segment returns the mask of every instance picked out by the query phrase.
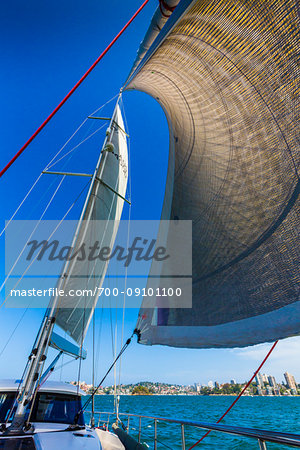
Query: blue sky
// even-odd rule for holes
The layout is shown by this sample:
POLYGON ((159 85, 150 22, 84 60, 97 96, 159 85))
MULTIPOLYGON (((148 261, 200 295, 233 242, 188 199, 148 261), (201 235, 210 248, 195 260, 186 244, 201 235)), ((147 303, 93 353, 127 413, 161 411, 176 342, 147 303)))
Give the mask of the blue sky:
MULTIPOLYGON (((141 4, 140 0, 104 2, 100 0, 29 1, 3 2, 0 22, 2 66, 0 74, 1 109, 0 124, 1 167, 5 165, 77 81, 141 4)), ((89 114, 115 96, 126 78, 136 54, 137 49, 157 5, 157 0, 150 0, 148 5, 104 59, 52 121, 0 181, 1 208, 0 217, 2 229, 34 181, 57 151, 89 114)), ((139 346, 134 341, 123 359, 121 382, 127 383, 148 380, 187 384, 197 382, 206 383, 210 380, 227 381, 233 378, 241 382, 248 379, 265 355, 270 344, 244 349, 222 350, 197 350, 139 346)), ((132 198, 132 219, 159 219, 163 198, 168 152, 168 134, 167 123, 161 108, 154 100, 142 93, 127 92, 123 98, 130 139, 132 198)), ((0 359, 0 377, 20 377, 43 313, 41 310, 28 310, 0 359)), ((286 369, 300 379, 300 367, 298 355, 299 338, 292 338, 279 343, 264 371, 275 375, 280 382, 286 369)), ((68 160, 67 169, 90 171, 94 165, 103 137, 100 132, 85 146, 79 148, 74 159, 68 160)), ((98 378, 104 373, 112 359, 109 310, 104 310, 103 322, 97 368, 98 378)), ((45 176, 17 217, 21 219, 37 219, 41 211, 43 200, 47 200, 49 181, 45 176)), ((0 312, 0 352, 25 311, 2 308, 0 312)), ((46 219, 60 218, 59 211, 67 207, 81 181, 73 181, 71 185, 68 180, 54 207, 49 209, 46 219)), ((75 362, 56 372, 54 377, 69 380, 77 378, 78 363, 75 362)), ((124 337, 130 335, 136 321, 137 310, 127 310, 124 337)), ((91 357, 83 365, 81 378, 90 381, 91 357)), ((82 139, 97 128, 89 124, 79 132, 78 139, 82 139)), ((96 312, 96 334, 99 335, 101 311, 96 312)), ((112 113, 113 105, 112 101, 104 111, 105 115, 112 113)), ((121 310, 118 314, 118 338, 120 338, 121 310)), ((90 348, 91 336, 89 331, 85 346, 90 348)), ((79 206, 72 213, 70 218, 77 218, 79 206)), ((1 275, 4 276, 4 257, 1 261, 1 275)), ((1 253, 4 254, 4 240, 1 236, 1 253)), ((127 206, 123 217, 129 216, 127 206)))

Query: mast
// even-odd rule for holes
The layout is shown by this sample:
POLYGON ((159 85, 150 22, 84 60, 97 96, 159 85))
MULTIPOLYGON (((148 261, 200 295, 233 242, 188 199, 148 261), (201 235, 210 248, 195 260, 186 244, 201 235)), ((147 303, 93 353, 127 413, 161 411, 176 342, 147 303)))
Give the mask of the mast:
MULTIPOLYGON (((16 412, 11 425, 7 432, 13 434, 20 434, 22 431, 30 428, 29 424, 26 424, 26 411, 28 403, 34 398, 34 393, 38 387, 44 365, 46 359, 51 336, 54 328, 56 314, 60 297, 56 295, 52 300, 47 310, 37 335, 27 364, 27 368, 22 382, 17 400, 18 404, 16 412)), ((121 89, 115 106, 114 111, 107 130, 105 139, 92 177, 91 182, 72 242, 73 249, 79 234, 81 226, 91 197, 97 186, 101 181, 101 175, 102 171, 101 164, 104 149, 110 143, 116 128, 114 125, 117 109, 122 93, 121 89)), ((66 261, 59 282, 57 292, 61 289, 65 281, 65 277, 69 269, 70 264, 75 264, 75 261, 66 261)))

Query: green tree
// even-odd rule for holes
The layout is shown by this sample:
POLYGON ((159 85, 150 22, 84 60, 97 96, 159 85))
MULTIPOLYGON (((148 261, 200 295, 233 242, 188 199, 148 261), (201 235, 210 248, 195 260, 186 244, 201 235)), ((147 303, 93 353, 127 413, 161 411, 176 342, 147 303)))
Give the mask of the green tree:
POLYGON ((144 386, 138 385, 139 386, 135 386, 132 392, 132 395, 151 395, 151 394, 148 388, 144 386))
POLYGON ((210 395, 211 393, 211 392, 210 388, 209 388, 205 386, 201 388, 201 394, 204 395, 210 395))

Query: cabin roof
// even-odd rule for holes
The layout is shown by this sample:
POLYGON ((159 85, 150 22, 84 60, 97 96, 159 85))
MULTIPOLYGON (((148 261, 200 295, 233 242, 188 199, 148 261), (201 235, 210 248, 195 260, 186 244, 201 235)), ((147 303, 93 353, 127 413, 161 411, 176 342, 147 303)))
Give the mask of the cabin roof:
MULTIPOLYGON (((40 387, 39 392, 51 392, 67 394, 80 395, 86 395, 82 390, 78 390, 77 386, 65 382, 47 381, 40 387)), ((0 379, 0 392, 11 391, 17 391, 20 381, 20 380, 7 379, 0 379)))

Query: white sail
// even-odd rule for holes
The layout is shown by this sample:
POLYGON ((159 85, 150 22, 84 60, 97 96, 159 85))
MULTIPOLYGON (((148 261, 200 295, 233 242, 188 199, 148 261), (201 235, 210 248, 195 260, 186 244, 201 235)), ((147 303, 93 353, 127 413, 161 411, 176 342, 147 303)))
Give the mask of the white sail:
MULTIPOLYGON (((87 201, 86 206, 77 235, 75 246, 75 251, 83 242, 88 243, 98 241, 102 248, 106 246, 112 248, 117 232, 122 212, 127 185, 128 175, 128 163, 127 140, 120 108, 117 106, 113 117, 111 134, 106 141, 97 173, 87 201)), ((70 335, 73 339, 79 343, 83 341, 86 332, 98 299, 98 292, 94 289, 102 285, 105 275, 108 262, 97 259, 91 262, 87 260, 83 261, 75 261, 68 266, 66 273, 62 274, 64 278, 59 287, 65 291, 65 296, 59 299, 56 324, 70 335), (75 292, 79 290, 92 290, 95 294, 84 296, 68 296, 69 291, 75 292)))
POLYGON ((232 347, 249 345, 299 334, 299 253, 299 198, 300 194, 299 159, 299 27, 296 2, 292 0, 230 3, 223 1, 181 0, 150 48, 129 77, 126 88, 144 91, 159 101, 167 115, 171 142, 167 183, 162 219, 193 220, 193 308, 160 307, 154 298, 152 308, 142 306, 137 327, 141 330, 140 343, 188 347, 232 347))

